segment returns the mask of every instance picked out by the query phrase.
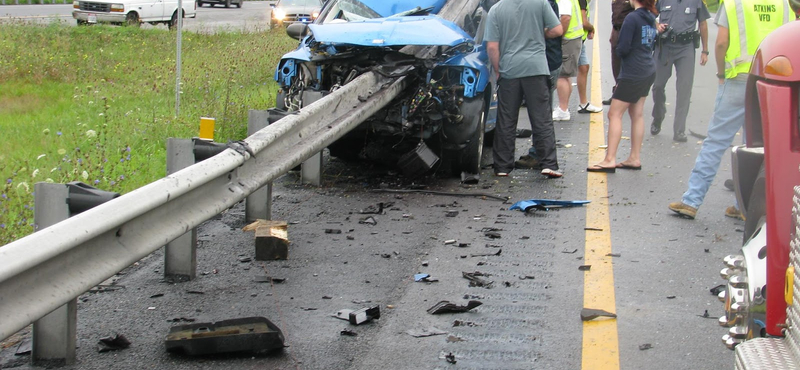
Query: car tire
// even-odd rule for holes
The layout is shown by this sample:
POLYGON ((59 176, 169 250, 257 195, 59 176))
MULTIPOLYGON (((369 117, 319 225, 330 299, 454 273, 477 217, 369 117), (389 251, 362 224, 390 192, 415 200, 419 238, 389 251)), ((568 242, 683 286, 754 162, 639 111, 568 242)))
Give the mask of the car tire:
POLYGON ((470 127, 477 126, 465 147, 458 151, 452 154, 451 169, 454 175, 458 175, 464 172, 471 174, 479 174, 481 167, 481 160, 483 152, 486 116, 487 116, 486 102, 482 94, 476 98, 465 100, 461 109, 465 122, 461 124, 470 127))
POLYGON ((168 29, 173 30, 177 29, 178 21, 178 17, 177 19, 179 10, 176 10, 173 14, 169 22, 168 23, 168 29))
POLYGON ((230 8, 231 4, 231 0, 225 0, 225 8, 230 8))
POLYGON ((134 12, 129 12, 126 16, 125 24, 129 26, 138 27, 142 26, 140 20, 139 22, 139 17, 138 13, 134 12))
POLYGON ((237 2, 236 4, 237 8, 241 8, 243 4, 243 0, 239 0, 238 4, 237 2))
POLYGON ((197 7, 200 8, 205 4, 201 1, 198 1, 197 3, 197 7))
POLYGON ((758 176, 754 182, 750 194, 745 216, 745 225, 743 235, 743 243, 748 241, 760 226, 760 219, 766 215, 766 179, 764 166, 762 165, 759 171, 758 176))

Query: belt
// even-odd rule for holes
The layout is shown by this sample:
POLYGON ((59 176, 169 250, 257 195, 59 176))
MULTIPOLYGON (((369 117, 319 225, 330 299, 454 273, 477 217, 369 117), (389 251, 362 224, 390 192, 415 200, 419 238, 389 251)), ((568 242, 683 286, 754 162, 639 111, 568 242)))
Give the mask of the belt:
POLYGON ((668 35, 665 37, 662 36, 662 40, 672 42, 670 43, 687 44, 692 43, 699 34, 695 31, 690 31, 677 34, 668 35))

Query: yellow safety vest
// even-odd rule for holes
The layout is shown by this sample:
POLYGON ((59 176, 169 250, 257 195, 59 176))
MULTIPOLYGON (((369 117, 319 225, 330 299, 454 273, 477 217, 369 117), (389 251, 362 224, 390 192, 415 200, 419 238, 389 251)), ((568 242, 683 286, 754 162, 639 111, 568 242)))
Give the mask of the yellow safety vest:
POLYGON ((771 32, 782 25, 790 21, 791 8, 786 0, 728 0, 723 2, 729 26, 729 46, 725 56, 725 78, 730 79, 741 73, 748 73, 755 53, 761 41, 771 32))
POLYGON ((570 21, 568 28, 562 37, 566 40, 570 40, 582 37, 584 33, 583 26, 582 18, 578 0, 571 0, 572 6, 572 13, 570 21))

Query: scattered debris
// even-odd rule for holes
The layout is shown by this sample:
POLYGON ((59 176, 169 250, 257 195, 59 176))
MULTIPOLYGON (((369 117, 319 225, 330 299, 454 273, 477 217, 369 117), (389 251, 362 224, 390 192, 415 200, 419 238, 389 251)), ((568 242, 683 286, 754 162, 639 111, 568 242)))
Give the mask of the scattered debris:
POLYGON ((456 217, 459 213, 459 211, 455 210, 449 210, 445 212, 445 216, 448 217, 456 217))
POLYGON ((452 313, 457 313, 466 312, 478 306, 482 305, 482 302, 475 300, 470 300, 466 306, 457 305, 448 301, 441 301, 427 310, 427 312, 431 314, 452 313))
POLYGON ((601 228, 589 227, 585 227, 584 230, 589 231, 603 231, 603 229, 601 228))
POLYGON ((188 294, 192 294, 201 295, 206 294, 202 291, 188 290, 185 292, 188 294))
POLYGON ((491 244, 486 244, 485 247, 490 248, 502 248, 502 246, 501 245, 491 244))
POLYGON ((352 336, 354 337, 358 335, 357 333, 347 329, 345 329, 340 331, 340 335, 348 336, 352 336))
POLYGON ((340 319, 348 321, 354 325, 359 325, 366 322, 376 319, 380 319, 380 310, 379 306, 374 306, 357 310, 343 309, 337 312, 333 316, 340 319))
POLYGON ((591 269, 591 265, 582 265, 577 268, 581 271, 589 271, 591 269))
POLYGON ((284 278, 277 278, 264 275, 259 275, 261 276, 257 276, 254 278, 254 282, 259 283, 273 283, 277 284, 285 282, 287 280, 284 278))
POLYGON ((239 260, 239 262, 244 263, 251 262, 252 260, 252 258, 248 257, 241 257, 237 260, 239 260))
POLYGON ((394 204, 394 202, 381 202, 376 205, 371 205, 366 208, 359 211, 360 214, 385 214, 384 209, 391 208, 394 204))
POLYGON ((421 337, 427 337, 447 334, 447 332, 439 329, 435 327, 431 327, 424 329, 412 329, 405 332, 414 337, 420 338, 421 337))
POLYGON ((113 291, 126 288, 122 285, 97 285, 89 290, 88 292, 91 293, 100 293, 104 292, 113 291))
POLYGON ((427 267, 429 265, 429 261, 425 260, 426 261, 422 261, 421 264, 423 266, 427 267))
POLYGON ((272 260, 284 260, 288 258, 288 248, 289 244, 288 235, 288 224, 284 221, 275 221, 259 219, 258 220, 244 227, 242 231, 255 231, 255 259, 259 261, 272 260))
POLYGON ((477 271, 472 273, 466 272, 462 272, 462 276, 470 281, 469 286, 474 287, 480 287, 491 288, 493 281, 481 278, 481 276, 489 276, 489 275, 477 271))
POLYGON ((456 240, 452 240, 453 239, 449 240, 445 240, 444 243, 445 245, 454 244, 456 243, 456 240))
POLYGON ((599 309, 583 308, 580 314, 582 321, 588 321, 593 320, 599 317, 605 317, 616 318, 617 316, 616 314, 612 313, 599 309))
POLYGON ((716 296, 720 294, 719 293, 726 290, 726 286, 724 285, 718 285, 710 289, 710 293, 716 296))
POLYGON ((646 343, 639 346, 639 350, 647 350, 653 348, 653 347, 650 343, 646 343))
POLYGON ((502 250, 503 249, 497 249, 499 250, 495 253, 482 253, 472 254, 469 256, 474 257, 493 256, 498 256, 501 254, 502 250))
POLYGON ((506 287, 512 287, 512 283, 507 281, 506 281, 502 283, 504 284, 503 285, 506 287))
POLYGON ((418 193, 427 194, 448 196, 467 197, 477 197, 493 199, 505 202, 510 199, 507 197, 502 197, 491 194, 483 193, 456 193, 441 191, 422 190, 410 189, 372 189, 371 192, 380 193, 418 193))
POLYGON ((385 258, 391 258, 391 254, 389 253, 384 253, 380 255, 382 256, 380 257, 385 258))
POLYGON ((552 208, 574 207, 589 203, 589 200, 566 201, 562 200, 538 199, 532 199, 528 200, 520 201, 511 206, 508 210, 519 210, 524 212, 528 212, 532 210, 548 210, 552 208))
POLYGON ((458 243, 457 247, 461 248, 465 248, 470 246, 470 243, 458 243))
POLYGON ((609 257, 621 257, 621 253, 607 253, 606 256, 609 257))
POLYGON ((707 136, 700 133, 694 132, 693 130, 689 129, 689 133, 690 135, 695 137, 701 140, 705 140, 707 136))
POLYGON ((573 254, 577 252, 578 250, 579 249, 574 249, 570 251, 568 250, 562 250, 561 254, 562 253, 569 254, 573 254))
POLYGON ((415 274, 414 276, 415 282, 437 282, 440 281, 436 278, 432 278, 429 274, 425 274, 421 273, 422 274, 415 274))
POLYGON ((104 352, 120 350, 125 349, 129 347, 131 343, 123 334, 118 334, 114 336, 103 337, 99 340, 98 345, 98 352, 102 353, 104 352))
POLYGON ((353 240, 355 239, 354 236, 350 235, 347 235, 346 238, 348 240, 353 240))
POLYGON ((322 299, 324 299, 329 300, 333 298, 330 296, 323 296, 322 299))
POLYGON ((709 319, 718 319, 715 317, 711 317, 709 313, 708 314, 708 310, 704 310, 704 313, 701 315, 696 315, 699 317, 709 319))
POLYGON ((448 363, 455 364, 457 361, 455 357, 452 352, 449 352, 445 357, 445 358, 448 363))
POLYGON ((373 226, 377 225, 377 221, 371 216, 363 218, 362 217, 359 221, 359 224, 364 224, 368 225, 373 226))
POLYGON ((480 174, 473 174, 465 172, 461 172, 461 183, 464 184, 471 185, 475 185, 479 183, 480 179, 480 174))
POLYGON ((465 340, 457 336, 453 335, 449 335, 446 341, 449 343, 460 342, 466 341, 465 340))
POLYGON ((525 279, 534 280, 535 278, 535 277, 530 275, 527 275, 523 276, 519 276, 518 278, 521 280, 527 280, 525 279))
POLYGON ((305 311, 314 311, 319 309, 315 307, 314 307, 301 307, 299 308, 305 311))
POLYGON ((180 318, 175 318, 167 320, 167 322, 193 322, 197 320, 193 318, 178 317, 180 318))
POLYGON ((671 295, 666 297, 668 299, 673 299, 677 297, 675 295, 671 295))
POLYGON ((485 236, 491 239, 497 239, 501 238, 501 234, 499 232, 495 231, 488 231, 484 232, 484 236, 485 236))
POLYGON ((156 293, 158 294, 154 294, 149 297, 150 298, 157 298, 162 297, 165 295, 162 293, 156 293))
POLYGON ((182 352, 188 355, 206 355, 231 352, 262 352, 280 349, 284 347, 284 337, 280 329, 265 317, 247 317, 208 323, 198 323, 174 326, 169 331, 165 343, 167 352, 182 352))
POLYGON ((328 234, 340 234, 343 232, 339 229, 325 229, 325 233, 328 234))
POLYGON ((710 249, 709 248, 705 248, 704 251, 706 253, 710 253, 710 249))
POLYGON ((352 300, 351 302, 355 304, 361 305, 366 304, 368 304, 372 302, 369 300, 352 300))
POLYGON ((32 338, 27 338, 23 340, 22 340, 18 346, 15 352, 15 356, 20 356, 27 355, 31 354, 32 350, 32 338))
POLYGON ((457 327, 461 326, 472 327, 479 326, 478 324, 469 321, 455 320, 453 323, 453 327, 457 327))

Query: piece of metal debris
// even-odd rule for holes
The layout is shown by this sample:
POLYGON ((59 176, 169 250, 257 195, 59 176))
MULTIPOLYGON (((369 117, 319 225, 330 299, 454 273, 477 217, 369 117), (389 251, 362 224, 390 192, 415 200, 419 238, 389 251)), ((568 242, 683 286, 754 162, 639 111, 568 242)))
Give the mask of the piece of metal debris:
POLYGON ((534 210, 548 210, 554 208, 572 207, 581 206, 591 202, 588 200, 581 200, 569 201, 545 199, 531 199, 517 202, 510 207, 509 210, 519 210, 524 212, 528 212, 534 210))
POLYGON ((616 318, 617 316, 616 314, 608 312, 604 310, 599 309, 583 308, 580 314, 582 321, 588 321, 593 320, 599 317, 605 317, 616 318))
POLYGON ((470 246, 470 243, 458 243, 457 247, 461 248, 465 248, 470 246))
POLYGON ((158 294, 154 294, 149 297, 150 298, 157 298, 162 297, 165 295, 162 293, 156 293, 158 294))
POLYGON ((569 251, 571 250, 562 250, 561 254, 562 253, 569 254, 573 254, 577 252, 579 250, 577 249, 572 249, 574 250, 569 251))
POLYGON ((474 257, 493 256, 497 256, 501 255, 502 249, 498 249, 497 252, 493 253, 482 253, 472 254, 469 256, 474 257))
POLYGON ((445 240, 444 243, 445 245, 454 244, 456 243, 456 240, 452 240, 453 239, 449 240, 445 240))
POLYGON ((377 225, 377 221, 372 216, 368 216, 370 217, 362 218, 359 220, 359 224, 364 224, 368 225, 373 226, 377 225))
POLYGON ((480 179, 480 174, 474 174, 465 172, 461 172, 461 183, 464 184, 471 185, 475 185, 479 183, 480 179))
POLYGON ((343 309, 337 312, 332 316, 340 319, 348 321, 354 325, 359 325, 363 323, 368 322, 374 319, 380 319, 380 310, 379 306, 374 306, 372 307, 368 307, 357 310, 343 309))
POLYGON ((718 285, 710 289, 710 293, 716 296, 720 294, 719 293, 726 290, 726 286, 724 285, 718 285))
POLYGON ((18 346, 15 352, 15 356, 19 356, 28 355, 32 352, 32 338, 27 338, 23 340, 22 340, 18 346))
POLYGON ((621 257, 621 253, 607 253, 606 256, 609 257, 621 257))
POLYGON ((486 244, 485 247, 490 248, 502 248, 502 246, 501 245, 491 244, 486 244))
POLYGON ((453 327, 465 326, 466 327, 472 327, 479 326, 479 325, 473 322, 467 321, 458 320, 454 320, 453 325, 453 327))
POLYGON ((447 334, 447 332, 439 329, 435 327, 431 327, 423 329, 411 329, 406 331, 406 333, 414 337, 420 338, 421 337, 427 337, 447 334))
POLYGON ((182 352, 191 356, 233 352, 264 352, 284 348, 284 337, 280 329, 265 317, 247 317, 208 323, 198 323, 174 326, 170 330, 165 342, 167 352, 182 352))
POLYGON ((646 343, 639 346, 639 350, 647 350, 653 348, 653 347, 650 343, 646 343))
POLYGON ((584 230, 587 231, 603 231, 603 229, 601 228, 589 227, 585 227, 584 230))
POLYGON ((104 352, 120 350, 125 349, 129 347, 131 343, 123 334, 118 334, 114 336, 103 337, 99 340, 98 345, 98 352, 102 353, 104 352))
POLYGON ((167 322, 193 322, 197 320, 193 318, 177 317, 179 318, 175 318, 167 320, 167 322))
POLYGON ((482 302, 475 300, 470 300, 466 306, 457 305, 448 301, 441 301, 436 304, 426 311, 431 314, 456 313, 466 312, 483 304, 482 302))
POLYGON ((305 311, 314 311, 319 309, 315 307, 314 307, 301 307, 299 308, 305 311))
POLYGON ((345 329, 340 331, 340 335, 348 336, 352 336, 354 337, 358 335, 357 333, 347 329, 345 329))
POLYGON ((425 260, 427 261, 422 261, 421 264, 423 266, 427 266, 429 265, 429 261, 425 260))
POLYGON ((202 291, 189 290, 185 292, 188 294, 194 294, 201 295, 206 294, 202 291))
POLYGON ((481 276, 487 276, 489 275, 477 271, 475 272, 462 272, 462 276, 470 281, 469 286, 474 287, 480 287, 491 288, 494 281, 481 278, 481 276))
POLYGON ((254 282, 259 283, 267 283, 269 282, 277 284, 285 282, 287 280, 284 278, 277 278, 264 275, 259 275, 261 276, 257 276, 254 278, 254 282))
POLYGON ((589 271, 591 269, 591 265, 581 265, 577 268, 581 271, 589 271))
POLYGON ((677 297, 675 295, 671 295, 666 297, 668 299, 673 299, 677 297))

